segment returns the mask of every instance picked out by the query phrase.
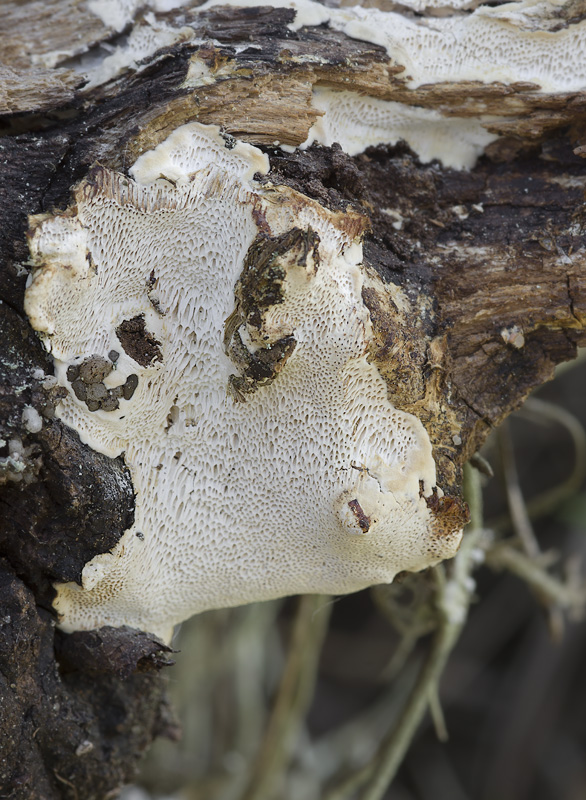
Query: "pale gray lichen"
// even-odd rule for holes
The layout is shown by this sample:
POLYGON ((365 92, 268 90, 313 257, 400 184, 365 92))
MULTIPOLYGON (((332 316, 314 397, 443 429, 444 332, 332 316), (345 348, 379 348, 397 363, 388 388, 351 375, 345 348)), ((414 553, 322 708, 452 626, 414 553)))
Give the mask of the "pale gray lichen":
POLYGON ((83 570, 83 585, 60 584, 55 604, 65 630, 127 624, 169 638, 174 624, 199 611, 296 593, 345 593, 390 580, 401 570, 419 570, 455 553, 462 532, 437 517, 442 506, 429 437, 419 420, 394 408, 387 399, 387 385, 366 355, 373 328, 361 294, 365 273, 360 242, 366 221, 355 212, 332 212, 287 187, 255 183, 254 174, 268 172, 268 158, 257 149, 239 141, 228 150, 218 128, 192 123, 175 130, 158 148, 140 157, 132 170, 133 180, 99 167, 77 188, 72 212, 32 220, 31 254, 37 266, 25 299, 28 316, 54 357, 57 379, 68 392, 57 413, 90 446, 113 457, 124 454, 136 493, 135 521, 112 552, 95 557, 83 570), (86 394, 92 380, 117 393, 118 407, 89 407, 86 394), (142 319, 132 330, 150 341, 123 341, 122 323, 142 319), (86 388, 85 401, 72 386, 79 379, 86 388), (154 341, 159 356, 145 356, 154 341))

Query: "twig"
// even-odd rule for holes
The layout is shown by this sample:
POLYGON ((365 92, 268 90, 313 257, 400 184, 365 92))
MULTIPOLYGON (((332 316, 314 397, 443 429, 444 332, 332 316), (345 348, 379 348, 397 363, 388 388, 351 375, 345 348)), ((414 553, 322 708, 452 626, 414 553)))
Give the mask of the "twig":
POLYGON ((328 792, 325 796, 324 800, 346 800, 351 797, 370 779, 374 772, 377 762, 376 755, 372 760, 356 770, 328 792))
POLYGON ((263 800, 271 795, 275 781, 284 773, 292 748, 292 744, 312 697, 321 648, 327 629, 331 608, 327 597, 318 595, 308 595, 300 598, 291 636, 287 660, 260 750, 253 766, 250 780, 243 796, 243 800, 263 800))
MULTIPOLYGON (((539 563, 541 552, 530 521, 530 516, 520 486, 508 427, 505 423, 498 432, 505 482, 505 488, 512 523, 528 557, 524 560, 521 553, 509 546, 504 549, 497 547, 491 558, 493 564, 499 563, 521 577, 530 585, 547 612, 551 636, 556 641, 560 641, 565 630, 562 609, 572 607, 575 602, 575 590, 570 593, 573 599, 564 596, 568 587, 548 574, 539 563)), ((576 451, 575 466, 572 474, 568 480, 533 502, 533 512, 547 513, 580 487, 586 473, 586 434, 580 422, 567 412, 550 403, 534 399, 526 404, 528 413, 563 424, 572 436, 576 451)))
POLYGON ((385 682, 390 682, 396 677, 403 668, 413 651, 421 634, 417 632, 413 634, 405 633, 401 638, 390 660, 381 673, 380 679, 385 682))
POLYGON ((53 769, 53 773, 57 779, 57 780, 71 788, 74 794, 76 800, 78 800, 79 795, 77 789, 73 783, 63 777, 53 769))
POLYGON ((586 589, 576 573, 570 576, 568 582, 562 582, 551 575, 537 562, 507 543, 501 543, 494 546, 487 552, 486 563, 493 568, 508 570, 523 580, 536 591, 538 595, 557 607, 578 614, 584 611, 586 603, 586 589))
POLYGON ((438 603, 441 613, 441 622, 433 639, 431 649, 396 727, 383 742, 379 751, 372 777, 361 796, 361 800, 381 800, 402 761, 429 704, 429 689, 437 684, 452 650, 458 639, 465 622, 471 597, 470 575, 476 563, 475 550, 482 535, 482 530, 468 533, 460 550, 453 563, 453 574, 438 593, 438 603))
MULTIPOLYGON (((565 428, 571 437, 575 451, 574 465, 570 476, 560 484, 530 500, 526 504, 526 513, 531 520, 537 519, 556 510, 562 503, 578 491, 586 478, 586 432, 580 421, 573 415, 564 409, 554 404, 534 398, 529 398, 519 413, 528 419, 540 422, 546 421, 558 424, 565 428)), ((511 519, 507 515, 488 521, 488 526, 495 530, 503 531, 511 526, 511 519)))
POLYGON ((426 601, 429 590, 420 591, 423 585, 421 581, 417 585, 414 597, 407 610, 397 599, 395 590, 397 584, 374 586, 371 595, 378 609, 392 627, 396 629, 401 636, 399 643, 395 650, 391 659, 380 675, 381 681, 390 682, 401 670, 410 656, 420 638, 434 631, 437 626, 437 615, 435 609, 430 608, 430 603, 426 601))
POLYGON ((497 435, 503 469, 505 491, 510 514, 513 527, 519 538, 526 553, 530 556, 535 558, 539 555, 540 549, 529 518, 520 485, 508 421, 505 421, 497 431, 497 435))
MULTIPOLYGON (((232 638, 232 652, 228 656, 234 665, 233 679, 237 723, 234 730, 233 749, 248 761, 256 754, 264 731, 267 713, 265 700, 267 677, 265 668, 270 652, 270 632, 275 629, 276 618, 282 605, 279 600, 266 603, 256 603, 241 609, 236 625, 231 628, 232 638)), ((235 772, 234 778, 245 779, 245 775, 235 772)))
POLYGON ((555 404, 535 398, 529 398, 520 413, 529 418, 543 419, 563 426, 571 436, 575 451, 574 467, 569 477, 559 485, 541 494, 527 503, 528 514, 534 520, 554 510, 570 497, 580 490, 586 478, 586 432, 580 421, 573 415, 566 410, 555 404))
POLYGON ((470 510, 470 521, 468 527, 469 531, 478 531, 482 529, 484 524, 484 515, 482 486, 479 471, 471 466, 471 464, 465 464, 463 471, 463 493, 470 510))
POLYGON ((436 682, 430 686, 428 692, 428 700, 430 712, 438 740, 442 742, 447 742, 449 738, 448 732, 439 694, 439 684, 436 682))
POLYGON ((410 661, 409 670, 402 670, 370 706, 366 711, 362 711, 340 728, 334 730, 325 735, 318 741, 314 751, 315 758, 323 768, 321 778, 330 782, 334 776, 336 783, 320 795, 320 800, 343 800, 360 788, 370 776, 374 766, 371 760, 383 735, 394 721, 398 718, 404 704, 404 699, 412 690, 423 660, 418 653, 410 661), (366 766, 349 773, 350 768, 362 761, 366 766))

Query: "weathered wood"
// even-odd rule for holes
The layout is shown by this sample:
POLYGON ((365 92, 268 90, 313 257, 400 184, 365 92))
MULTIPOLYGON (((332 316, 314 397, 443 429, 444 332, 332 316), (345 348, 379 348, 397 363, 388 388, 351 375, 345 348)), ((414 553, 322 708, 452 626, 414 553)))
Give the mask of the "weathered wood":
MULTIPOLYGON (((2 332, 0 383, 0 553, 6 561, 0 585, 1 754, 0 787, 12 798, 103 797, 130 775, 137 755, 161 728, 161 683, 154 674, 117 677, 160 660, 143 655, 158 650, 127 631, 118 642, 124 671, 108 646, 87 639, 85 656, 62 641, 55 661, 51 582, 79 579, 84 562, 114 545, 133 519, 133 490, 122 459, 109 460, 86 447, 54 417, 55 389, 51 384, 52 365, 21 310, 28 260, 26 233, 29 215, 67 208, 71 188, 96 163, 124 172, 141 153, 159 144, 175 127, 190 121, 219 124, 230 134, 268 150, 272 168, 265 181, 287 184, 333 209, 354 208, 369 221, 363 250, 370 274, 363 295, 376 331, 370 355, 386 378, 391 402, 421 418, 432 439, 441 485, 457 494, 461 468, 492 429, 586 341, 585 217, 586 163, 572 151, 582 144, 586 94, 577 92, 552 97, 527 84, 430 84, 413 91, 382 48, 324 28, 288 29, 295 13, 287 9, 213 9, 199 15, 196 8, 159 15, 164 24, 190 26, 193 33, 98 87, 86 89, 71 60, 116 34, 80 4, 56 0, 27 6, 12 2, 3 8, 3 50, 0 157, 0 324, 2 332), (320 113, 310 104, 314 87, 345 89, 459 116, 495 114, 490 129, 507 136, 490 146, 485 157, 469 173, 423 164, 404 145, 381 146, 351 158, 335 146, 285 153, 273 144, 301 145, 320 113), (93 647, 112 674, 88 672, 87 649, 93 647), (39 431, 27 422, 26 407, 35 408, 44 423, 39 431)), ((575 3, 559 24, 571 23, 584 11, 575 3)))
POLYGON ((443 482, 451 487, 459 481, 459 467, 479 448, 488 432, 521 403, 530 391, 551 377, 556 362, 574 357, 576 344, 586 342, 584 294, 586 282, 582 220, 586 175, 582 161, 573 154, 570 143, 565 141, 538 148, 512 166, 485 162, 469 173, 422 166, 403 148, 378 148, 349 160, 342 152, 318 147, 294 156, 271 153, 275 182, 284 180, 327 204, 342 206, 349 201, 368 211, 372 229, 365 242, 365 256, 384 282, 378 288, 368 287, 364 292, 378 336, 372 354, 388 382, 390 399, 396 406, 420 416, 430 432, 443 482), (409 310, 398 314, 395 292, 399 291, 409 310), (388 208, 401 215, 404 224, 397 232, 388 208), (517 328, 522 340, 509 333, 517 328))

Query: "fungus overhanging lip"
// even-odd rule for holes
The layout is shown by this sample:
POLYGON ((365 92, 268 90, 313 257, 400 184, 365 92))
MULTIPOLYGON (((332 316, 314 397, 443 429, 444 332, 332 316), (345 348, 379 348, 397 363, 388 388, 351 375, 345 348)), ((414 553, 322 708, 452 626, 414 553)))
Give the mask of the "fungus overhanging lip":
POLYGON ((58 412, 86 443, 112 457, 124 453, 136 493, 135 521, 112 552, 95 557, 83 570, 83 586, 60 584, 55 604, 65 631, 126 624, 169 639, 174 624, 196 612, 295 593, 345 593, 392 579, 399 570, 418 570, 454 554, 460 540, 461 517, 441 518, 441 502, 428 503, 435 485, 435 466, 427 433, 418 419, 391 407, 383 378, 366 356, 372 324, 360 293, 365 272, 360 241, 365 222, 357 212, 330 212, 288 187, 255 184, 253 174, 268 171, 268 159, 258 149, 240 142, 228 150, 218 128, 190 122, 135 163, 132 180, 99 167, 75 191, 76 213, 32 220, 31 251, 37 266, 26 297, 27 314, 54 356, 59 382, 69 391, 58 412), (109 390, 133 380, 133 391, 96 410, 77 396, 68 377, 91 358, 100 368, 82 371, 109 390), (148 337, 158 356, 149 358, 118 334, 122 330, 148 337), (117 354, 111 369, 103 366, 110 353, 117 354))

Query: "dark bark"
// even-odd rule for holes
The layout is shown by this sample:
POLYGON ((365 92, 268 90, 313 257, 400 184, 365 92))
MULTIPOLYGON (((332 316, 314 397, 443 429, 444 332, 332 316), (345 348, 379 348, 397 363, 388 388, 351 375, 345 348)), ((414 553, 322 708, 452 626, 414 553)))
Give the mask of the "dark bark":
MULTIPOLYGON (((26 278, 28 216, 67 207, 71 188, 96 163, 124 171, 141 152, 156 145, 179 125, 192 120, 223 125, 228 133, 269 149, 272 181, 284 183, 330 207, 344 209, 350 204, 371 220, 363 252, 377 280, 363 292, 377 334, 370 355, 386 378, 392 403, 419 416, 431 435, 442 486, 458 493, 461 465, 477 450, 489 431, 518 406, 532 389, 551 377, 554 365, 575 355, 577 343, 586 343, 586 284, 583 198, 586 187, 586 164, 573 150, 580 141, 585 100, 582 95, 548 102, 525 84, 511 88, 437 85, 410 95, 398 66, 390 63, 383 49, 321 28, 290 32, 291 10, 214 10, 198 16, 195 10, 185 15, 199 37, 216 43, 176 45, 96 90, 84 93, 81 81, 58 64, 35 77, 22 44, 22 26, 35 31, 32 21, 13 16, 13 46, 5 55, 6 70, 16 70, 0 122, 0 203, 4 219, 0 231, 0 557, 0 798, 104 798, 131 775, 138 756, 158 732, 175 733, 163 704, 162 683, 157 674, 163 648, 146 635, 126 630, 56 636, 51 606, 53 581, 80 580, 82 566, 96 554, 111 549, 133 520, 133 488, 122 458, 111 460, 89 449, 53 416, 59 392, 51 385, 52 363, 28 324, 22 305, 26 278), (298 146, 317 116, 310 103, 313 85, 348 88, 378 97, 464 112, 476 113, 471 97, 497 111, 512 97, 525 110, 520 121, 509 116, 494 128, 507 133, 470 172, 443 169, 436 163, 424 165, 404 146, 380 147, 350 159, 337 146, 287 154, 270 146, 275 140, 298 146), (198 60, 216 76, 216 83, 193 90, 183 86, 191 61, 198 60), (29 406, 37 410, 44 424, 36 432, 23 412, 29 406), (399 311, 392 297, 400 289, 410 310, 399 311), (404 221, 399 231, 385 209, 398 209, 404 221)), ((87 29, 82 50, 114 35, 98 24, 87 29)), ((71 24, 83 29, 83 18, 71 18, 71 24)), ((177 11, 162 16, 172 24, 177 11)))
POLYGON ((413 312, 401 318, 387 296, 368 288, 363 293, 378 335, 372 355, 388 380, 390 398, 395 405, 418 414, 430 432, 443 486, 459 482, 459 467, 479 448, 489 431, 520 405, 532 390, 552 377, 554 365, 574 357, 577 344, 586 342, 585 325, 584 213, 583 198, 586 187, 586 164, 574 153, 566 134, 544 142, 511 163, 496 163, 484 157, 473 171, 442 170, 435 165, 422 165, 404 146, 377 148, 351 159, 338 149, 317 147, 292 156, 271 150, 272 181, 287 183, 331 207, 344 208, 349 202, 369 215, 371 226, 364 248, 366 259, 386 284, 406 288, 413 312), (523 331, 524 346, 517 347, 502 333, 516 327, 523 331), (393 226, 394 218, 383 212, 386 208, 399 209, 405 222, 398 232, 393 226), (572 265, 567 254, 580 254, 572 265), (427 311, 422 318, 417 309, 423 304, 427 311), (453 436, 460 436, 462 445, 454 445, 453 436))
MULTIPOLYGON (((83 565, 96 554, 110 549, 133 520, 134 498, 131 480, 122 459, 110 459, 86 448, 76 434, 53 417, 57 391, 51 384, 52 365, 18 308, 21 300, 10 277, 15 261, 4 265, 0 311, 0 438, 0 563, 0 797, 15 800, 70 798, 101 798, 130 778, 140 755, 156 733, 171 729, 165 721, 163 686, 156 673, 134 675, 137 669, 161 667, 163 646, 140 633, 126 630, 114 648, 79 633, 85 645, 84 658, 71 646, 55 651, 55 620, 51 610, 53 581, 79 581, 83 565), (36 409, 44 422, 40 431, 30 432, 22 418, 26 406, 36 409), (91 653, 92 670, 88 669, 87 653, 91 653), (94 673, 95 664, 102 664, 99 674, 94 673)), ((18 229, 5 227, 4 234, 16 236, 18 229)), ((22 215, 14 215, 22 227, 22 215)))
POLYGON ((0 797, 12 800, 101 799, 130 777, 140 756, 156 734, 171 733, 172 725, 164 706, 162 684, 156 672, 134 674, 136 667, 157 666, 161 645, 136 632, 119 633, 115 648, 107 633, 76 634, 77 640, 58 652, 63 663, 56 662, 54 648, 55 622, 50 612, 39 607, 32 592, 3 559, 0 566, 0 688, 2 703, 0 727, 0 797), (135 664, 129 662, 129 651, 135 658, 135 664))

